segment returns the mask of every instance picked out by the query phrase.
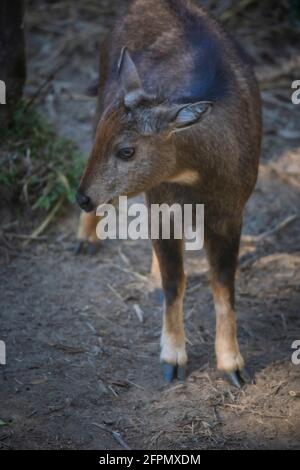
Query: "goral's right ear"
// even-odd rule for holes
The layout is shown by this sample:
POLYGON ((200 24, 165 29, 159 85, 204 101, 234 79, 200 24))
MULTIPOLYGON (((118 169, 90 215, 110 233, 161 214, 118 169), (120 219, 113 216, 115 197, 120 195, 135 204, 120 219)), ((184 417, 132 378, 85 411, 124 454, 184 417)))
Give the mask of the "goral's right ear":
POLYGON ((141 80, 137 69, 126 46, 124 47, 121 52, 120 58, 118 64, 118 69, 119 75, 123 89, 124 93, 124 103, 126 107, 130 109, 138 105, 144 98, 145 100, 146 94, 142 86, 141 80))

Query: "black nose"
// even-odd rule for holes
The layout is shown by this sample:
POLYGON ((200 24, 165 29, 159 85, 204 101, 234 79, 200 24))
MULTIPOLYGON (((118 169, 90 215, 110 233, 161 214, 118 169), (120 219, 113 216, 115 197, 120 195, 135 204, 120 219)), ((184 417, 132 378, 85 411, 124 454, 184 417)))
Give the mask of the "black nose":
POLYGON ((93 205, 89 197, 79 191, 77 191, 76 196, 76 200, 78 204, 81 208, 87 212, 91 212, 93 209, 93 205))

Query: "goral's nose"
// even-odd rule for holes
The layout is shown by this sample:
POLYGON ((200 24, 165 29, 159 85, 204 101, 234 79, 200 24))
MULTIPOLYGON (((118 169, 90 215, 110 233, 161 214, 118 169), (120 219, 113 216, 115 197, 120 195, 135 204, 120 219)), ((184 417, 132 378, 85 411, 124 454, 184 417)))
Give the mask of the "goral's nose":
POLYGON ((78 204, 81 208, 82 209, 87 212, 91 212, 94 208, 90 198, 78 190, 76 194, 76 200, 78 204))

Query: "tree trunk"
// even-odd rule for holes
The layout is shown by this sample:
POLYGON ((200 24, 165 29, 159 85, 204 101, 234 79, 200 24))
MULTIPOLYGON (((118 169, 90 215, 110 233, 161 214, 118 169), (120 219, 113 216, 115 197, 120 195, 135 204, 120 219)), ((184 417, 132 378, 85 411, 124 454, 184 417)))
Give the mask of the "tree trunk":
POLYGON ((3 82, 0 82, 0 129, 8 124, 15 109, 22 95, 24 85, 26 77, 25 42, 24 37, 24 0, 0 0, 0 80, 3 82), (5 98, 6 104, 1 104, 4 100, 4 87, 6 90, 6 94, 5 98), (4 81, 5 87, 2 85, 4 81))

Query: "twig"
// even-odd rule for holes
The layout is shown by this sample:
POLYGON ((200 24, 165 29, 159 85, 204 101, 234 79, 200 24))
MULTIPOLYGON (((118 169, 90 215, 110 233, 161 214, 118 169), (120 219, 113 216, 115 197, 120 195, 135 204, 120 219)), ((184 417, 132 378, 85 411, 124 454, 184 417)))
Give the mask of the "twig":
POLYGON ((47 237, 45 236, 35 236, 22 234, 6 233, 7 236, 13 238, 23 240, 41 241, 47 241, 47 237))
POLYGON ((240 13, 241 13, 253 3, 257 2, 255 1, 257 0, 241 0, 243 1, 239 1, 236 6, 229 8, 223 12, 220 16, 220 20, 223 21, 228 21, 231 17, 235 16, 240 13))
POLYGON ((117 442, 124 448, 127 450, 132 450, 124 440, 119 432, 108 429, 104 426, 100 425, 96 423, 91 423, 95 426, 112 435, 117 442))
POLYGON ((129 259, 123 252, 121 246, 120 246, 118 250, 119 254, 119 255, 124 263, 125 264, 129 267, 131 267, 131 264, 129 259))
POLYGON ((30 235, 28 240, 23 244, 23 248, 25 248, 31 241, 37 237, 46 229, 61 207, 63 203, 64 199, 64 196, 62 196, 47 217, 38 228, 34 230, 34 232, 30 235))
POLYGON ((278 169, 275 165, 272 165, 272 170, 274 170, 275 171, 277 176, 284 182, 289 185, 297 189, 298 190, 300 190, 300 186, 299 177, 296 176, 298 175, 291 175, 284 173, 278 169))
POLYGON ((85 102, 89 101, 90 102, 94 102, 97 98, 97 96, 89 96, 89 95, 70 93, 70 92, 68 93, 63 93, 60 95, 60 99, 70 100, 80 102, 85 102))
POLYGON ((298 218, 298 215, 294 214, 289 216, 281 222, 275 227, 274 228, 264 232, 257 236, 248 236, 246 235, 242 237, 243 242, 253 243, 257 243, 262 241, 272 235, 274 235, 285 228, 293 222, 298 218))
POLYGON ((128 383, 138 388, 139 389, 140 389, 144 391, 145 391, 145 388, 140 385, 137 384, 129 380, 127 380, 128 383))
POLYGON ((287 59, 279 61, 276 66, 262 66, 256 69, 256 74, 258 79, 261 84, 267 84, 275 81, 284 76, 290 77, 291 73, 298 70, 300 66, 300 57, 294 57, 291 59, 287 59))
POLYGON ((110 263, 104 263, 106 264, 102 264, 101 267, 108 267, 113 269, 117 269, 127 274, 129 274, 144 282, 148 282, 148 278, 146 276, 142 275, 141 274, 129 269, 123 268, 117 265, 114 265, 110 263))
POLYGON ((249 410, 243 407, 243 406, 232 404, 224 404, 223 406, 238 410, 239 411, 242 413, 247 413, 256 415, 267 418, 282 419, 287 419, 290 417, 288 416, 281 415, 267 414, 263 413, 256 410, 249 410))
POLYGON ((107 283, 107 286, 116 297, 127 310, 128 307, 123 298, 117 291, 110 283, 107 283))
POLYGON ((42 83, 32 97, 27 103, 25 108, 25 112, 27 112, 32 105, 34 104, 38 97, 42 94, 43 90, 48 87, 54 79, 57 74, 66 66, 67 62, 65 59, 63 62, 57 65, 54 69, 42 83))
POLYGON ((8 230, 15 226, 19 225, 19 220, 17 220, 6 224, 1 227, 0 228, 0 229, 6 231, 4 230, 8 230))
POLYGON ((133 307, 134 310, 140 322, 143 323, 144 321, 144 313, 140 306, 138 304, 134 304, 133 307))
POLYGON ((51 344, 49 343, 50 346, 63 351, 69 354, 81 354, 86 352, 86 350, 81 348, 77 348, 63 344, 59 343, 51 344))

